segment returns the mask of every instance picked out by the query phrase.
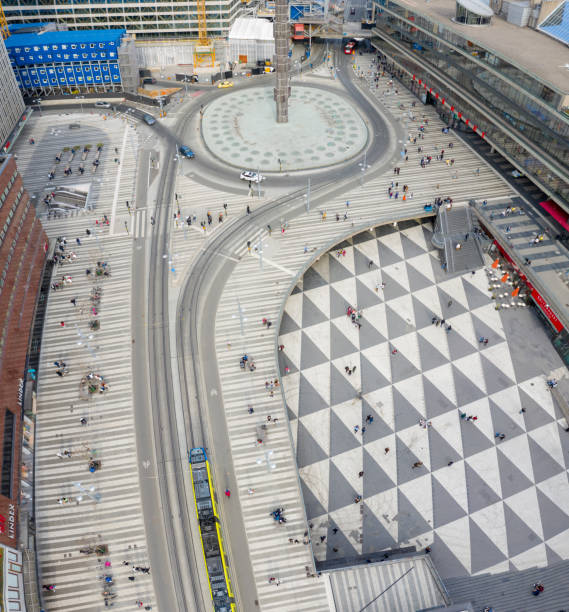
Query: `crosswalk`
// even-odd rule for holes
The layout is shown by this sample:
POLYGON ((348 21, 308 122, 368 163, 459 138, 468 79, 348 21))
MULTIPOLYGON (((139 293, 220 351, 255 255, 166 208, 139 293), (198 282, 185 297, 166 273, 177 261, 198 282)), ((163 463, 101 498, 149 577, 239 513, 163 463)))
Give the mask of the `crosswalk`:
MULTIPOLYGON (((451 151, 460 176, 456 180, 445 163, 433 163, 425 169, 419 165, 421 154, 407 142, 409 162, 401 161, 401 173, 395 179, 392 169, 382 176, 375 176, 373 168, 363 184, 340 196, 332 196, 317 209, 288 221, 284 234, 277 228, 270 237, 266 228, 258 228, 253 241, 245 235, 233 254, 240 260, 223 290, 216 315, 216 351, 230 443, 260 607, 264 610, 328 610, 329 606, 325 585, 313 572, 312 546, 317 546, 319 540, 308 543, 312 527, 307 524, 296 469, 294 445, 287 423, 286 402, 293 401, 294 393, 283 395, 278 368, 277 349, 278 320, 286 297, 300 280, 296 275, 320 254, 350 235, 375 225, 424 215, 423 204, 437 196, 452 197, 455 202, 466 202, 472 198, 509 197, 511 189, 459 140, 451 151), (386 193, 391 181, 408 184, 413 197, 395 200, 386 193), (268 514, 276 507, 284 507, 287 524, 279 525, 268 514), (240 369, 239 360, 245 351, 257 367, 253 372, 240 369), (261 445, 257 442, 259 428, 267 424, 266 438, 261 445), (247 241, 254 245, 262 244, 262 258, 258 248, 249 252, 247 241), (262 324, 264 318, 274 323, 269 329, 262 324), (254 413, 248 414, 248 405, 254 406, 254 413)), ((442 125, 431 107, 415 111, 428 118, 430 126, 420 144, 432 151, 446 143, 440 138, 442 125)), ((389 96, 383 107, 398 121, 408 113, 412 99, 408 93, 389 96)), ((411 140, 416 136, 418 126, 410 125, 411 140)), ((387 86, 387 79, 381 79, 382 88, 387 86)), ((328 481, 313 485, 327 487, 328 481)))

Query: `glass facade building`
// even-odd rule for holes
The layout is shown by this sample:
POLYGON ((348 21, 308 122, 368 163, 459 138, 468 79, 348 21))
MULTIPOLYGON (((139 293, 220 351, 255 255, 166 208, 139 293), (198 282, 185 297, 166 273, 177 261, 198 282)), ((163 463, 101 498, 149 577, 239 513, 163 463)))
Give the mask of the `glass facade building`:
POLYGON ((450 19, 445 23, 444 18, 436 19, 411 9, 401 1, 375 0, 374 7, 377 27, 373 31, 372 44, 388 57, 403 75, 403 80, 417 93, 424 92, 424 84, 437 93, 439 97, 429 96, 428 101, 436 106, 445 120, 468 129, 474 126, 493 147, 531 179, 538 187, 569 212, 569 117, 562 109, 568 93, 540 79, 509 59, 470 39, 478 29, 453 24, 450 19))
MULTIPOLYGON (((27 23, 41 21, 55 22, 71 30, 86 29, 108 29, 125 28, 129 34, 143 39, 164 38, 179 38, 198 37, 198 23, 197 2, 186 0, 64 0, 3 0, 2 5, 8 23, 27 23)), ((213 37, 227 36, 234 21, 242 13, 244 4, 241 0, 222 0, 213 2, 206 0, 206 17, 208 34, 213 37)))

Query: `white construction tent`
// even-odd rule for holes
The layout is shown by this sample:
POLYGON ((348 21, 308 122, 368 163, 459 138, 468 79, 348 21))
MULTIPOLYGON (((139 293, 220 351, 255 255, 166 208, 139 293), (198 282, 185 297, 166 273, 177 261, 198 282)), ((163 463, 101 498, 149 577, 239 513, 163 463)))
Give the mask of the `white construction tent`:
POLYGON ((253 64, 261 60, 269 59, 272 61, 275 51, 275 47, 272 22, 264 19, 250 18, 243 17, 236 19, 229 33, 228 39, 230 44, 230 61, 237 62, 243 64, 253 64))

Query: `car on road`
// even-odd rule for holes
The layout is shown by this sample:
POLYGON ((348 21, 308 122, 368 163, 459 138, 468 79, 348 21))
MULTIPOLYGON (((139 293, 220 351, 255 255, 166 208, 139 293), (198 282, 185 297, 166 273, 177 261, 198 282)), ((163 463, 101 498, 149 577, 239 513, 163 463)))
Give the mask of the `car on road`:
POLYGON ((355 52, 356 42, 354 41, 350 41, 345 45, 344 49, 344 53, 348 55, 356 53, 355 52))
POLYGON ((99 101, 95 102, 95 107, 102 108, 111 108, 111 104, 108 102, 102 101, 99 101))
POLYGON ((521 178, 525 176, 525 175, 516 169, 512 171, 511 174, 514 178, 521 178))
POLYGON ((228 88, 233 86, 234 84, 233 82, 227 81, 220 81, 217 86, 219 88, 228 88))
POLYGON ((150 125, 150 126, 156 123, 156 119, 150 115, 146 114, 144 114, 143 117, 142 117, 146 124, 150 125))
POLYGON ((184 145, 179 148, 179 153, 183 156, 189 159, 193 159, 195 156, 195 154, 189 146, 185 145, 184 145))
POLYGON ((143 79, 143 83, 144 85, 151 84, 156 84, 157 82, 155 78, 148 77, 143 79))
POLYGON ((245 170, 241 172, 240 177, 241 180, 246 180, 251 182, 258 183, 266 179, 266 177, 254 171, 245 170))

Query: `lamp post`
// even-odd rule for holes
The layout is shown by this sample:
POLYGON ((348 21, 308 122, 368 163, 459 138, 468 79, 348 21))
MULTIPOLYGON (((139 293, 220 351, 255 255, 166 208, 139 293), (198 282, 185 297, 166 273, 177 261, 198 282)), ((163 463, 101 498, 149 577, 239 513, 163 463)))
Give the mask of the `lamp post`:
POLYGON ((363 162, 361 162, 358 164, 361 169, 360 181, 360 185, 363 186, 363 180, 366 170, 370 167, 367 163, 367 151, 365 151, 364 154, 363 162))
MULTIPOLYGON (((82 493, 92 499, 97 503, 101 500, 102 496, 99 492, 96 491, 94 486, 89 487, 88 489, 83 486, 80 482, 74 482, 73 485, 75 487, 82 493)), ((80 501, 83 499, 79 495, 76 500, 80 501)))
POLYGON ((83 103, 82 101, 86 98, 83 96, 75 96, 75 99, 80 100, 80 103, 81 113, 83 113, 83 103))
POLYGON ((264 457, 257 458, 256 463, 259 465, 263 465, 264 462, 269 473, 276 469, 276 464, 271 462, 271 459, 274 453, 271 449, 264 452, 264 457))

